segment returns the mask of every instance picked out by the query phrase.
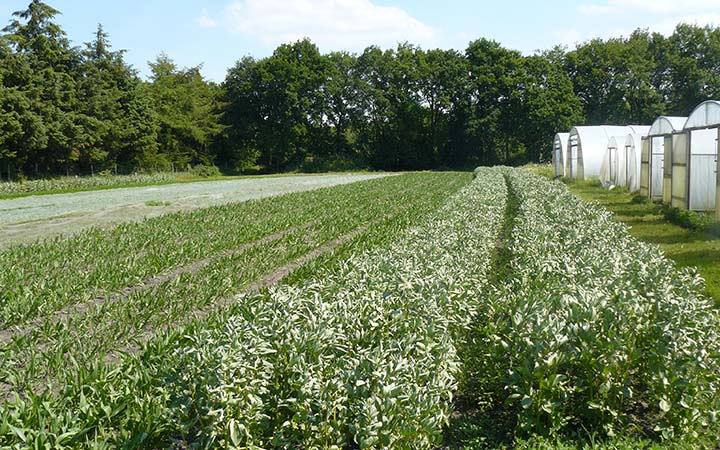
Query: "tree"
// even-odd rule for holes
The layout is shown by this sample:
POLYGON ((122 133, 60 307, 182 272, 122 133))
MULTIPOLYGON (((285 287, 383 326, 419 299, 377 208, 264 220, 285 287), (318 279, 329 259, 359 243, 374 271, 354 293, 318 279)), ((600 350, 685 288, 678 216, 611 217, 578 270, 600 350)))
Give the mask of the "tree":
POLYGON ((152 72, 151 81, 145 86, 145 90, 153 102, 153 107, 158 119, 158 150, 162 157, 159 161, 166 164, 172 163, 181 167, 191 164, 213 164, 213 157, 211 147, 215 139, 223 130, 219 122, 220 113, 217 106, 220 92, 217 86, 204 80, 200 72, 201 66, 179 69, 167 55, 161 53, 155 61, 149 63, 152 72))
POLYGON ((497 42, 485 39, 480 39, 469 44, 466 54, 469 64, 469 91, 471 115, 467 124, 469 143, 476 149, 470 160, 475 164, 494 164, 499 162, 510 163, 514 153, 520 153, 524 150, 514 133, 517 125, 515 116, 519 108, 519 97, 512 95, 517 83, 522 60, 519 52, 505 49, 497 42))
POLYGON ((515 118, 516 129, 515 133, 523 144, 526 152, 522 159, 524 162, 539 161, 549 161, 551 157, 553 136, 559 130, 568 130, 573 126, 583 122, 581 102, 574 93, 572 84, 563 68, 561 59, 557 57, 559 51, 555 49, 543 54, 534 55, 524 58, 520 75, 521 79, 514 94, 520 98, 521 110, 519 116, 515 118))
POLYGON ((99 166, 109 169, 119 168, 123 172, 131 171, 141 167, 151 167, 156 163, 157 145, 157 119, 149 104, 143 102, 141 98, 144 94, 137 72, 124 62, 125 50, 113 51, 108 35, 99 23, 94 40, 85 44, 84 59, 81 68, 82 76, 78 84, 79 96, 81 100, 78 111, 78 119, 81 132, 80 144, 74 150, 71 160, 79 165, 86 171, 99 166), (137 129, 146 129, 145 133, 138 134, 137 129), (138 105, 146 105, 140 110, 138 105))
POLYGON ((56 170, 61 163, 68 160, 72 152, 78 132, 74 114, 77 104, 75 79, 80 58, 78 52, 71 48, 63 30, 53 20, 59 14, 57 10, 39 0, 33 0, 26 10, 13 13, 14 19, 2 30, 6 33, 4 37, 16 55, 17 69, 24 66, 30 69, 16 71, 13 85, 27 102, 23 102, 36 125, 46 136, 33 140, 38 145, 29 147, 22 163, 24 171, 37 174, 41 171, 50 172, 56 170))
POLYGON ((668 99, 672 113, 680 115, 688 115, 696 105, 705 100, 720 97, 720 29, 707 26, 701 27, 685 24, 679 24, 667 41, 667 47, 668 99))
POLYGON ((319 147, 325 142, 327 119, 327 104, 323 89, 327 78, 328 60, 321 56, 316 46, 305 39, 292 44, 285 44, 278 47, 271 57, 258 61, 248 58, 241 60, 228 74, 224 87, 226 91, 226 125, 239 128, 231 134, 243 140, 233 145, 242 154, 258 153, 258 163, 268 170, 283 170, 294 164, 300 163, 310 156, 324 153, 319 147))
POLYGON ((352 148, 348 135, 352 127, 357 125, 362 114, 362 109, 358 100, 358 96, 361 88, 359 84, 357 58, 353 55, 346 52, 333 52, 325 56, 327 63, 327 71, 326 78, 322 87, 322 92, 324 103, 324 110, 332 136, 331 141, 327 149, 328 153, 345 154, 352 154, 356 156, 356 149, 352 148))
POLYGON ((419 62, 419 90, 422 105, 428 109, 424 125, 425 133, 425 138, 434 164, 455 165, 459 162, 457 156, 458 154, 450 135, 450 124, 453 116, 461 110, 464 103, 464 97, 467 92, 467 74, 468 70, 466 62, 462 55, 454 50, 445 50, 435 49, 422 53, 419 62))

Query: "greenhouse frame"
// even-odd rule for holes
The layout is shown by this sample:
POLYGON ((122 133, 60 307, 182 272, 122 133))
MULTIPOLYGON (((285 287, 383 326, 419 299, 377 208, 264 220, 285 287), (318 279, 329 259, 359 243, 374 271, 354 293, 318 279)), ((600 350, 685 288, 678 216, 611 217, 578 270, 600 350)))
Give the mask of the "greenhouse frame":
POLYGON ((720 184, 718 156, 718 139, 720 139, 720 101, 710 100, 699 104, 688 117, 682 131, 673 135, 671 181, 672 205, 679 208, 700 211, 715 211, 716 216, 720 218, 720 190, 717 185, 720 184))
POLYGON ((554 170, 554 176, 566 176, 565 157, 565 149, 567 148, 567 144, 569 133, 557 133, 554 138, 553 145, 552 162, 554 170))
POLYGON ((570 130, 566 153, 566 176, 571 179, 577 179, 581 180, 599 177, 606 156, 608 143, 611 136, 617 135, 621 136, 633 133, 643 135, 649 130, 648 126, 635 125, 625 126, 617 126, 604 125, 600 126, 580 126, 574 127, 570 130))
POLYGON ((661 199, 667 203, 671 202, 672 190, 671 174, 673 169, 672 164, 672 151, 676 133, 682 130, 687 120, 687 117, 661 116, 655 120, 647 134, 643 139, 642 146, 640 181, 640 195, 657 200, 661 199))

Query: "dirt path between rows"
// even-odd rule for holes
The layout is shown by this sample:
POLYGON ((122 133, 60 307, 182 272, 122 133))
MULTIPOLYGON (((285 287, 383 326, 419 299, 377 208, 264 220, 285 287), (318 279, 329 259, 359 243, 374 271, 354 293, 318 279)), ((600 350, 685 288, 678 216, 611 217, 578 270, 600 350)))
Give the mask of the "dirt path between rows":
POLYGON ((239 297, 252 294, 278 283, 295 270, 320 257, 331 252, 336 248, 363 233, 372 226, 384 219, 383 218, 361 226, 346 234, 327 242, 292 261, 280 267, 251 283, 241 292, 221 299, 205 307, 190 312, 186 315, 187 319, 179 323, 167 324, 159 328, 147 327, 137 330, 137 334, 132 343, 122 348, 107 354, 105 358, 105 363, 113 363, 118 361, 123 354, 136 354, 141 350, 142 346, 159 333, 178 326, 186 324, 193 320, 203 320, 213 313, 219 311, 232 305, 239 297))
POLYGON ((234 248, 222 251, 182 266, 176 267, 169 271, 147 279, 136 285, 127 287, 112 294, 99 296, 89 301, 72 305, 57 311, 48 316, 38 318, 18 327, 0 330, 0 345, 7 344, 15 338, 28 335, 38 328, 47 324, 54 325, 62 322, 66 322, 73 316, 80 314, 85 314, 92 308, 98 308, 108 303, 122 302, 134 293, 152 288, 185 274, 195 274, 218 258, 231 257, 256 247, 276 241, 296 231, 310 228, 318 223, 317 219, 309 222, 282 230, 253 241, 248 242, 234 248))
MULTIPOLYGON (((211 304, 187 313, 185 320, 164 325, 158 328, 148 326, 137 330, 132 342, 108 353, 104 359, 105 364, 117 363, 123 355, 131 355, 139 353, 143 345, 159 333, 187 324, 194 320, 203 320, 212 314, 232 305, 239 297, 252 294, 278 283, 293 271, 326 254, 363 233, 371 227, 388 218, 382 217, 329 241, 265 275, 246 286, 241 292, 221 299, 211 304)), ((92 304, 100 304, 125 298, 134 290, 145 289, 151 285, 155 286, 180 274, 199 270, 215 258, 206 258, 155 277, 140 285, 126 288, 116 297, 99 299, 58 312, 53 315, 59 320, 67 320, 75 311, 82 312, 87 311, 92 304)), ((291 232, 314 225, 318 221, 313 221, 281 231, 223 253, 234 253, 249 249, 254 246, 280 239, 291 232)), ((10 384, 0 381, 0 402, 8 402, 22 397, 22 393, 18 391, 10 384)), ((3 332, 19 336, 21 332, 30 333, 32 328, 18 330, 4 330, 3 332)), ((48 388, 47 384, 36 384, 33 389, 40 392, 48 388)), ((54 394, 59 394, 58 386, 53 386, 54 394)))

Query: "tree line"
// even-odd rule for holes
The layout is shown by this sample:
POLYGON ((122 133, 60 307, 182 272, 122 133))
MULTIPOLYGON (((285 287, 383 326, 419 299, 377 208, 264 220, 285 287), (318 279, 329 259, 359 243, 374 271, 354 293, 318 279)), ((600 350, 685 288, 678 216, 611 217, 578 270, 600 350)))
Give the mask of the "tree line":
POLYGON ((720 29, 682 24, 669 37, 639 29, 628 37, 590 40, 571 50, 559 47, 527 56, 484 38, 471 42, 464 52, 438 49, 426 50, 405 42, 388 51, 372 46, 357 54, 345 52, 321 53, 309 39, 282 45, 266 58, 243 57, 229 71, 220 85, 202 78, 201 67, 180 68, 164 53, 149 63, 151 74, 146 81, 124 59, 124 51, 113 50, 107 34, 100 25, 89 43, 74 47, 55 20, 60 12, 40 0, 33 0, 26 10, 15 12, 0 38, 0 173, 5 177, 182 169, 197 165, 217 165, 227 172, 348 169, 362 167, 393 170, 472 167, 479 165, 548 161, 553 134, 577 124, 650 123, 660 114, 685 115, 702 100, 720 97, 720 29))

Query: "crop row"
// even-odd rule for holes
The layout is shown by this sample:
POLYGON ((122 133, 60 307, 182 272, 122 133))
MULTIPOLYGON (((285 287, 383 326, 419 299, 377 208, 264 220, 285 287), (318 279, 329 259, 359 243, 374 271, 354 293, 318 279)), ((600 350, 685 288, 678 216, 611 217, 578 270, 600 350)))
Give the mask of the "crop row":
POLYGON ((47 179, 29 180, 18 182, 0 182, 0 195, 24 194, 29 193, 62 191, 103 187, 108 187, 154 183, 159 183, 177 181, 179 177, 173 173, 155 173, 153 174, 140 174, 109 176, 77 177, 64 177, 52 179, 47 179))
MULTIPOLYGON (((151 447, 188 446, 288 446, 305 444, 306 448, 339 448, 356 443, 362 447, 420 447, 436 442, 449 413, 458 365, 455 342, 487 285, 486 275, 503 214, 504 186, 492 177, 465 188, 421 226, 411 227, 386 246, 366 248, 346 259, 330 261, 292 284, 238 297, 232 308, 150 340, 140 355, 128 355, 116 364, 93 366, 76 372, 55 394, 38 395, 3 407, 7 425, 0 425, 3 444, 20 445, 24 441, 61 446, 143 445, 151 447)), ((431 186, 416 189, 415 199, 428 196, 431 186)), ((412 203, 412 195, 399 198, 400 203, 412 203)))
POLYGON ((16 334, 0 349, 3 363, 2 380, 18 392, 31 391, 40 379, 46 384, 55 379, 57 372, 66 377, 68 365, 86 366, 112 350, 130 345, 142 330, 153 330, 179 321, 189 314, 234 294, 250 283, 291 260, 370 221, 385 221, 399 215, 422 214, 424 210, 430 210, 462 185, 464 178, 456 175, 407 176, 401 189, 389 192, 384 185, 378 193, 373 183, 358 187, 353 196, 338 197, 337 191, 327 190, 325 195, 335 200, 339 209, 325 212, 336 216, 316 215, 317 219, 306 226, 288 228, 274 240, 255 246, 246 246, 242 251, 218 254, 201 267, 132 291, 127 295, 102 303, 90 302, 87 308, 72 309, 60 319, 53 315, 43 317, 33 323, 28 332, 16 334), (414 192, 422 186, 427 194, 419 197, 414 192))
POLYGON ((89 302, 123 287, 137 284, 171 269, 236 247, 288 228, 327 218, 342 217, 343 209, 389 199, 396 193, 408 192, 424 179, 421 174, 402 177, 390 177, 374 182, 364 182, 271 198, 203 209, 192 212, 168 215, 135 223, 121 224, 111 230, 92 229, 65 240, 56 239, 27 246, 19 246, 0 252, 0 329, 22 324, 36 317, 46 315, 72 304, 89 302))
POLYGON ((509 248, 509 277, 495 301, 487 304, 478 321, 484 325, 477 354, 486 355, 474 361, 475 376, 482 379, 476 395, 492 404, 507 402, 517 409, 518 428, 529 433, 550 433, 583 430, 587 433, 613 434, 630 430, 666 437, 707 433, 720 408, 720 320, 712 304, 702 293, 702 281, 693 271, 679 269, 656 247, 631 238, 625 226, 614 221, 609 213, 594 204, 584 203, 569 193, 564 185, 517 169, 503 169, 517 206, 509 248))

